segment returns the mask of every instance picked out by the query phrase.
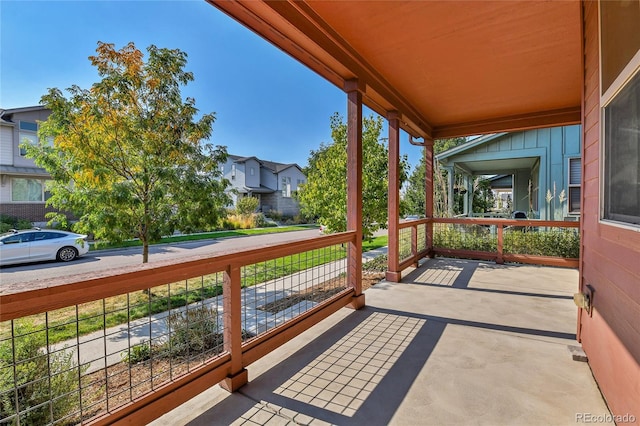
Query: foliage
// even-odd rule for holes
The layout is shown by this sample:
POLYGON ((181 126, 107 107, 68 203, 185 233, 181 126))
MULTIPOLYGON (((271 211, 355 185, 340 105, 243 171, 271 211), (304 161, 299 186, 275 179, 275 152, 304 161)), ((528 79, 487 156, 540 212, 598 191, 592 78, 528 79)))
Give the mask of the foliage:
POLYGON ((32 228, 33 224, 29 221, 25 219, 19 219, 15 217, 8 215, 4 214, 0 214, 0 233, 8 232, 11 229, 28 229, 32 228))
POLYGON ((262 213, 252 213, 250 214, 234 214, 228 216, 221 221, 221 225, 223 229, 231 230, 238 229, 248 229, 278 226, 275 223, 268 221, 262 213))
MULTIPOLYGON (((226 148, 200 142, 211 135, 215 114, 205 114, 195 121, 198 111, 192 98, 182 99, 181 88, 194 79, 193 74, 183 70, 187 60, 187 53, 150 45, 146 63, 142 52, 131 43, 117 51, 112 44, 98 42, 97 55, 89 57, 102 79, 86 90, 74 85, 68 89, 69 99, 56 87, 42 97, 42 103, 52 111, 48 120, 41 125, 40 138, 54 137, 54 145, 26 146, 29 156, 52 175, 51 196, 47 203, 60 210, 73 212, 80 219, 73 227, 78 232, 94 234, 96 238, 116 242, 139 237, 143 247, 143 262, 148 261, 148 244, 166 235, 171 235, 177 228, 186 233, 213 227, 224 213, 230 198, 223 192, 228 182, 221 178, 219 164, 226 160, 226 148)), ((49 215, 50 220, 65 221, 64 214, 49 215)))
POLYGON ((256 197, 252 197, 248 196, 250 197, 245 197, 241 198, 237 201, 236 208, 237 213, 241 215, 249 215, 253 213, 257 210, 260 201, 256 197))
POLYGON ((469 250, 493 252, 497 252, 497 239, 495 235, 491 235, 489 228, 476 225, 464 226, 466 225, 444 224, 443 225, 434 227, 433 243, 434 247, 450 249, 469 250))
MULTIPOLYGON (((505 230, 503 252, 513 254, 521 254, 560 257, 565 258, 579 258, 580 236, 576 229, 569 229, 551 230, 543 228, 513 227, 505 230)), ((435 247, 450 249, 469 250, 492 252, 497 252, 497 236, 492 234, 489 227, 474 225, 442 225, 434 228, 433 243, 435 247)))
POLYGON ((129 364, 134 364, 142 362, 147 360, 151 358, 152 349, 151 344, 147 341, 142 341, 141 343, 131 346, 128 351, 123 352, 121 355, 123 361, 129 364))
POLYGON ((218 327, 217 314, 217 310, 210 307, 201 306, 172 313, 166 317, 165 321, 170 332, 170 337, 168 343, 168 353, 172 356, 183 356, 195 353, 200 353, 217 347, 222 344, 222 338, 221 331, 218 327))
MULTIPOLYGON (((425 200, 426 188, 425 184, 426 168, 425 159, 423 155, 420 160, 409 177, 408 182, 403 199, 403 213, 421 215, 425 214, 425 200)), ((434 167, 434 183, 433 187, 434 195, 434 217, 441 217, 448 216, 449 210, 447 175, 447 171, 443 169, 435 162, 434 167)), ((466 142, 466 138, 450 138, 448 139, 439 139, 434 141, 434 155, 438 154, 466 142)), ((454 205, 460 209, 462 198, 458 195, 454 205)), ((454 208, 454 213, 457 209, 458 208, 454 208)))
POLYGON ((491 182, 487 179, 482 179, 477 176, 473 183, 473 194, 472 211, 475 213, 483 213, 489 211, 493 207, 494 203, 494 197, 493 192, 491 189, 491 182))
POLYGON ((514 254, 523 254, 549 256, 553 256, 567 258, 578 258, 580 247, 580 236, 577 229, 564 229, 551 231, 547 231, 543 229, 532 229, 527 228, 520 230, 507 230, 504 234, 504 252, 514 254))
MULTIPOLYGON (((297 196, 301 205, 302 215, 309 217, 315 217, 332 232, 340 232, 346 230, 347 168, 347 125, 337 112, 331 118, 330 123, 333 142, 327 145, 322 144, 318 150, 311 151, 306 172, 308 182, 300 186, 297 196)), ((375 231, 387 223, 388 149, 380 140, 380 133, 382 129, 382 118, 371 116, 363 118, 362 141, 363 171, 362 176, 362 225, 364 238, 371 238, 375 231)), ((401 162, 400 184, 406 179, 407 163, 405 157, 401 162)))
POLYGON ((387 271, 388 264, 388 260, 387 255, 380 255, 362 264, 362 268, 363 272, 383 272, 387 271))
MULTIPOLYGON (((46 354, 42 348, 47 348, 46 331, 37 329, 31 322, 25 321, 15 326, 14 339, 5 341, 0 344, 0 407, 0 418, 5 419, 16 414, 16 403, 20 408, 19 423, 31 425, 48 424, 65 417, 79 410, 78 376, 86 371, 86 367, 78 367, 73 361, 73 352, 67 351, 46 354), (14 367, 15 371, 16 393, 6 392, 14 387, 14 367)), ((17 418, 12 423, 18 423, 17 418)))

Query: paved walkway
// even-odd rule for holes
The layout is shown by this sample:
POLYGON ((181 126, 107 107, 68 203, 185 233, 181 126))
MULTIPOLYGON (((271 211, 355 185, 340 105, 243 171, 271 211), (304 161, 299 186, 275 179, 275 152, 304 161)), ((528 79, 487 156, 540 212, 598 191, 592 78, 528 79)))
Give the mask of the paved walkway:
MULTIPOLYGON (((51 351, 62 351, 72 354, 72 359, 79 360, 79 364, 87 367, 86 373, 90 373, 122 361, 122 356, 127 353, 128 348, 143 342, 167 340, 168 332, 165 320, 169 312, 163 312, 118 326, 81 336, 78 343, 75 339, 61 342, 51 346, 51 351)), ((242 314, 243 329, 253 334, 261 333, 282 323, 312 308, 317 303, 310 301, 304 301, 275 314, 257 308, 283 298, 308 286, 310 281, 319 277, 324 281, 337 277, 346 267, 346 259, 325 264, 287 276, 278 278, 261 284, 243 289, 242 294, 243 305, 242 314)), ((223 296, 204 300, 206 306, 216 310, 218 314, 218 324, 223 324, 223 296)), ((385 247, 363 253, 363 263, 381 254, 386 254, 387 249, 385 247)), ((182 311, 183 307, 174 311, 182 311)))
POLYGON ((571 298, 577 287, 577 271, 557 268, 504 265, 462 260, 434 259, 410 273, 400 284, 382 282, 366 291, 366 307, 358 311, 343 309, 248 367, 250 382, 233 395, 215 386, 157 420, 152 425, 292 425, 303 424, 326 425, 575 425, 588 415, 605 415, 609 413, 587 364, 572 360, 567 346, 575 344, 576 309, 571 298))

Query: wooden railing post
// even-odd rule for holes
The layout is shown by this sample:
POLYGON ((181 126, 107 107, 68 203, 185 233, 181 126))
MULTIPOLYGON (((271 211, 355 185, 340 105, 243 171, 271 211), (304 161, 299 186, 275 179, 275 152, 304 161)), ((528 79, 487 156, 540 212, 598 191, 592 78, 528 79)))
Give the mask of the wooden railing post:
POLYGON ((400 153, 399 146, 399 138, 400 126, 399 115, 396 111, 388 112, 389 140, 388 165, 388 256, 386 276, 387 280, 393 282, 399 282, 401 279, 399 252, 399 214, 400 210, 399 205, 400 197, 399 193, 400 189, 399 164, 400 153))
POLYGON ((230 392, 234 392, 248 382, 248 371, 243 367, 242 356, 242 329, 241 306, 242 302, 241 297, 242 292, 241 279, 241 269, 239 265, 228 265, 224 274, 223 291, 223 308, 224 328, 223 333, 224 345, 224 349, 231 354, 231 366, 227 376, 224 381, 220 383, 221 387, 230 392))
POLYGON ((496 262, 498 264, 502 264, 504 263, 503 256, 503 241, 504 243, 503 236, 503 225, 502 223, 498 223, 497 234, 497 250, 498 252, 496 262))
POLYGON ((418 266, 418 257, 417 252, 418 254, 417 245, 417 224, 415 224, 411 226, 411 257, 413 260, 413 266, 416 267, 418 266))
POLYGON ((347 271, 347 281, 349 286, 354 289, 354 298, 351 306, 355 309, 359 309, 365 306, 365 298, 362 292, 362 170, 363 166, 362 145, 362 95, 365 85, 357 80, 350 80, 346 82, 345 89, 347 93, 347 214, 347 230, 355 232, 355 239, 350 242, 348 246, 347 271))

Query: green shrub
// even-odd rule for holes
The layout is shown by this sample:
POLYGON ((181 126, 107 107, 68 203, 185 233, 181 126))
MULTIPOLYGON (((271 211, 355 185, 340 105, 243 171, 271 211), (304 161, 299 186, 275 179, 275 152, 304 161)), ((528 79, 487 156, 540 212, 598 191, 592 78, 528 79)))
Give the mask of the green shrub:
MULTIPOLYGON (((70 350, 49 354, 44 351, 46 347, 46 335, 44 330, 38 329, 31 323, 25 322, 15 326, 13 346, 10 339, 0 344, 0 418, 7 419, 16 415, 16 404, 20 409, 19 424, 35 425, 48 424, 79 411, 79 399, 78 376, 86 371, 86 367, 79 367, 72 361, 73 354, 70 350), (11 391, 14 387, 14 379, 16 391, 11 391)), ((73 415, 64 423, 74 423, 73 415)), ((19 422, 15 416, 10 422, 14 424, 19 422)))
POLYGON ((151 344, 146 341, 142 341, 142 342, 131 347, 130 347, 129 351, 126 351, 121 354, 121 357, 123 361, 129 364, 134 364, 142 362, 147 360, 151 358, 152 351, 151 344))
POLYGON ((259 200, 257 198, 249 196, 250 197, 244 197, 238 200, 236 204, 236 210, 238 214, 243 215, 249 215, 253 213, 257 210, 259 204, 259 200))
POLYGON ((476 225, 472 225, 468 226, 464 225, 460 226, 454 225, 444 225, 444 227, 434 230, 433 241, 434 247, 439 247, 449 249, 497 252, 497 240, 496 236, 491 234, 488 228, 476 225))
POLYGON ((552 231, 541 229, 532 229, 524 228, 526 229, 506 230, 504 236, 504 252, 512 254, 524 254, 546 256, 552 256, 566 258, 579 258, 580 236, 577 229, 564 229, 552 231))
POLYGON ((217 324, 217 310, 206 306, 201 306, 193 308, 187 309, 172 313, 166 317, 165 321, 170 332, 170 338, 166 345, 166 353, 170 356, 184 356, 188 354, 195 354, 204 352, 215 348, 222 344, 222 336, 217 324))
POLYGON ((0 214, 0 232, 6 232, 12 229, 29 229, 33 227, 33 223, 25 219, 19 219, 15 217, 8 215, 4 214, 0 214))

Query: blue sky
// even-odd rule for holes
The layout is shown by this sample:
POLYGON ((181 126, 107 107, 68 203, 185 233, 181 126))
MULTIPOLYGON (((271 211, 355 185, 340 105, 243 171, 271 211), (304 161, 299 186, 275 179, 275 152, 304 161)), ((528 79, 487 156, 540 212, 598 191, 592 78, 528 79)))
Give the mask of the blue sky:
MULTIPOLYGON (((95 52, 98 41, 113 43, 119 48, 132 41, 143 51, 150 45, 180 49, 188 54, 187 70, 194 72, 195 80, 183 89, 183 95, 194 97, 200 112, 215 112, 217 119, 213 126, 212 143, 227 146, 230 154, 251 155, 273 161, 306 165, 310 150, 330 141, 329 117, 335 112, 346 115, 346 94, 204 1, 56 1, 0 0, 0 108, 10 108, 37 105, 49 87, 65 89, 74 84, 86 89, 99 78, 87 58, 95 52)), ((407 154, 412 165, 417 163, 421 154, 420 148, 409 145, 403 132, 400 153, 407 154)), ((381 136, 386 137, 386 127, 381 136)))

